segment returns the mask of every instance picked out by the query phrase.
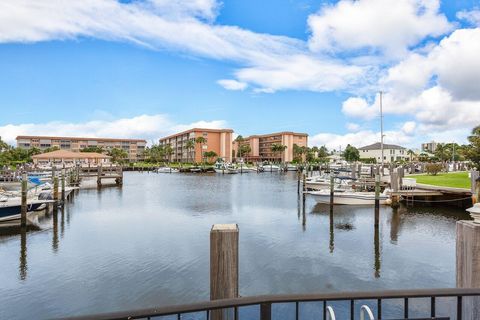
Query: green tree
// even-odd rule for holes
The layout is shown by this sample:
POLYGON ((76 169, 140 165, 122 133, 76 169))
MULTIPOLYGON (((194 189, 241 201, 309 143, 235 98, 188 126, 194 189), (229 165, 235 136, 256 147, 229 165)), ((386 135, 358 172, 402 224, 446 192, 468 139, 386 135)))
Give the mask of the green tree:
POLYGON ((245 155, 250 153, 251 152, 251 148, 250 145, 246 144, 243 144, 239 146, 238 151, 238 156, 241 158, 245 155))
POLYGON ((201 157, 202 161, 204 161, 204 157, 205 157, 203 150, 203 144, 204 146, 207 142, 207 139, 201 136, 195 139, 196 144, 200 145, 201 149, 201 157))
POLYGON ((283 159, 283 158, 281 154, 283 152, 287 149, 287 146, 285 145, 273 143, 271 146, 271 150, 274 155, 280 154, 281 162, 283 159))
POLYGON ((450 160, 451 158, 451 151, 447 146, 446 144, 439 143, 437 146, 434 154, 439 160, 444 162, 450 160))
POLYGON ((480 126, 476 126, 472 131, 471 135, 468 138, 469 143, 470 141, 470 146, 467 153, 467 157, 473 164, 477 169, 477 170, 480 169, 480 126))
POLYGON ((128 157, 128 153, 124 150, 119 148, 113 148, 108 151, 108 155, 112 157, 112 162, 121 164, 125 162, 125 161, 128 157))
POLYGON ((352 162, 357 161, 360 159, 360 154, 357 148, 348 144, 343 153, 343 157, 344 157, 346 161, 352 162))
POLYGON ((103 147, 95 146, 90 146, 85 148, 84 148, 79 151, 81 152, 85 152, 89 153, 91 152, 100 153, 100 154, 104 152, 104 151, 103 147))
POLYGON ((164 150, 164 154, 168 157, 168 161, 171 162, 172 162, 171 156, 174 154, 174 150, 172 146, 170 145, 166 145, 168 146, 165 146, 164 150))
POLYGON ((415 154, 416 153, 412 150, 410 148, 407 152, 407 155, 409 155, 409 161, 412 162, 413 158, 413 157, 415 154))
POLYGON ((192 160, 191 162, 193 162, 193 158, 191 150, 192 151, 195 147, 195 141, 191 139, 187 141, 185 146, 187 150, 187 161, 188 161, 192 160))
POLYGON ((150 162, 156 163, 160 162, 164 159, 165 155, 165 151, 163 147, 163 146, 158 145, 154 144, 153 145, 145 150, 144 154, 147 161, 150 162))
POLYGON ((212 159, 218 156, 216 152, 212 151, 208 151, 204 153, 204 156, 210 161, 208 162, 212 162, 212 159))

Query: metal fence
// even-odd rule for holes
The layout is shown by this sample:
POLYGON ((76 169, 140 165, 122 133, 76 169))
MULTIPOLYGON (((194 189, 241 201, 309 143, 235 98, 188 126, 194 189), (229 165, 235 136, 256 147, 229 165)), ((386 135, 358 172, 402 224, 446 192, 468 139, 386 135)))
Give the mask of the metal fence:
MULTIPOLYGON (((195 313, 204 313, 204 319, 231 319, 236 320, 240 319, 238 311, 240 307, 253 306, 259 306, 259 320, 272 320, 272 305, 286 303, 295 304, 295 319, 299 320, 300 303, 313 302, 320 302, 323 306, 323 319, 333 319, 329 303, 339 301, 350 302, 349 318, 352 320, 357 319, 361 309, 355 310, 355 301, 376 300, 376 314, 372 314, 375 319, 382 319, 382 303, 386 300, 403 299, 403 319, 421 319, 417 318, 409 318, 409 300, 416 298, 430 298, 430 317, 422 319, 435 319, 439 320, 450 319, 449 317, 437 317, 436 307, 438 298, 450 297, 455 299, 457 320, 465 319, 462 314, 464 297, 471 297, 480 296, 480 288, 468 289, 460 289, 400 290, 368 292, 314 294, 280 295, 270 295, 211 301, 183 305, 162 307, 131 311, 108 313, 67 318, 63 319, 89 320, 94 319, 150 319, 165 316, 173 316, 180 320, 183 315, 195 313), (227 309, 229 312, 219 317, 219 312, 225 312, 227 309)), ((366 316, 365 320, 370 319, 366 316)))

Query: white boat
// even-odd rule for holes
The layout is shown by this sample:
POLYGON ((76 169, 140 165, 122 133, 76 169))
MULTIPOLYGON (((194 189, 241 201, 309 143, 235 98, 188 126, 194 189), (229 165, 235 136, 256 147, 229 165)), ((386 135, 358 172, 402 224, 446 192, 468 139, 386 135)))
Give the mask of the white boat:
MULTIPOLYGON (((335 205, 375 205, 375 192, 356 192, 352 190, 335 190, 334 195, 333 201, 335 205)), ((321 203, 330 204, 330 190, 324 189, 325 190, 313 191, 307 193, 313 196, 317 203, 321 203)), ((380 195, 379 202, 382 205, 388 204, 389 200, 389 196, 384 192, 384 193, 380 195)))
POLYGON ((288 171, 298 171, 298 167, 295 165, 291 164, 287 164, 285 168, 287 172, 288 171))
MULTIPOLYGON (((21 197, 16 197, 14 198, 10 198, 0 201, 0 222, 3 222, 17 220, 21 218, 21 197)), ((27 214, 37 210, 46 203, 53 202, 50 200, 42 200, 29 199, 27 202, 27 214)))
POLYGON ((280 169, 280 167, 276 165, 271 164, 267 164, 262 166, 263 170, 262 171, 266 172, 270 172, 279 171, 280 169))
POLYGON ((178 173, 179 171, 179 170, 174 168, 168 167, 161 167, 157 169, 157 173, 178 173))
POLYGON ((231 164, 219 162, 218 162, 214 164, 214 169, 216 173, 229 174, 234 174, 238 173, 238 168, 231 164))
POLYGON ((258 172, 257 171, 259 170, 255 167, 248 167, 244 165, 242 166, 237 167, 239 173, 258 172))

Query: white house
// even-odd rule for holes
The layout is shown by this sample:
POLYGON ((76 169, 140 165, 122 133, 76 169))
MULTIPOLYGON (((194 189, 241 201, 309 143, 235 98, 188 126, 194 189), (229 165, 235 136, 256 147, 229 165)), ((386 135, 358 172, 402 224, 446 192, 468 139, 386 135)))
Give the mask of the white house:
MULTIPOLYGON (((407 160, 409 159, 409 155, 407 153, 407 149, 403 147, 396 145, 388 144, 384 144, 384 163, 388 163, 396 161, 407 160)), ((381 148, 381 143, 377 141, 377 143, 359 148, 360 157, 361 159, 374 158, 378 164, 382 162, 381 157, 382 153, 381 148)))

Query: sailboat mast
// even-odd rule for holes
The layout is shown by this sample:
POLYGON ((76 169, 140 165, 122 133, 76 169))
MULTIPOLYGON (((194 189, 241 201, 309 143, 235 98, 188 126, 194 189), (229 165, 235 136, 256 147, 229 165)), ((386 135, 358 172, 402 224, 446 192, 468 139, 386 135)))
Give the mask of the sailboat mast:
POLYGON ((381 90, 379 93, 380 111, 380 116, 381 134, 381 161, 382 169, 383 171, 384 159, 384 143, 383 124, 383 107, 382 103, 383 93, 381 90))

